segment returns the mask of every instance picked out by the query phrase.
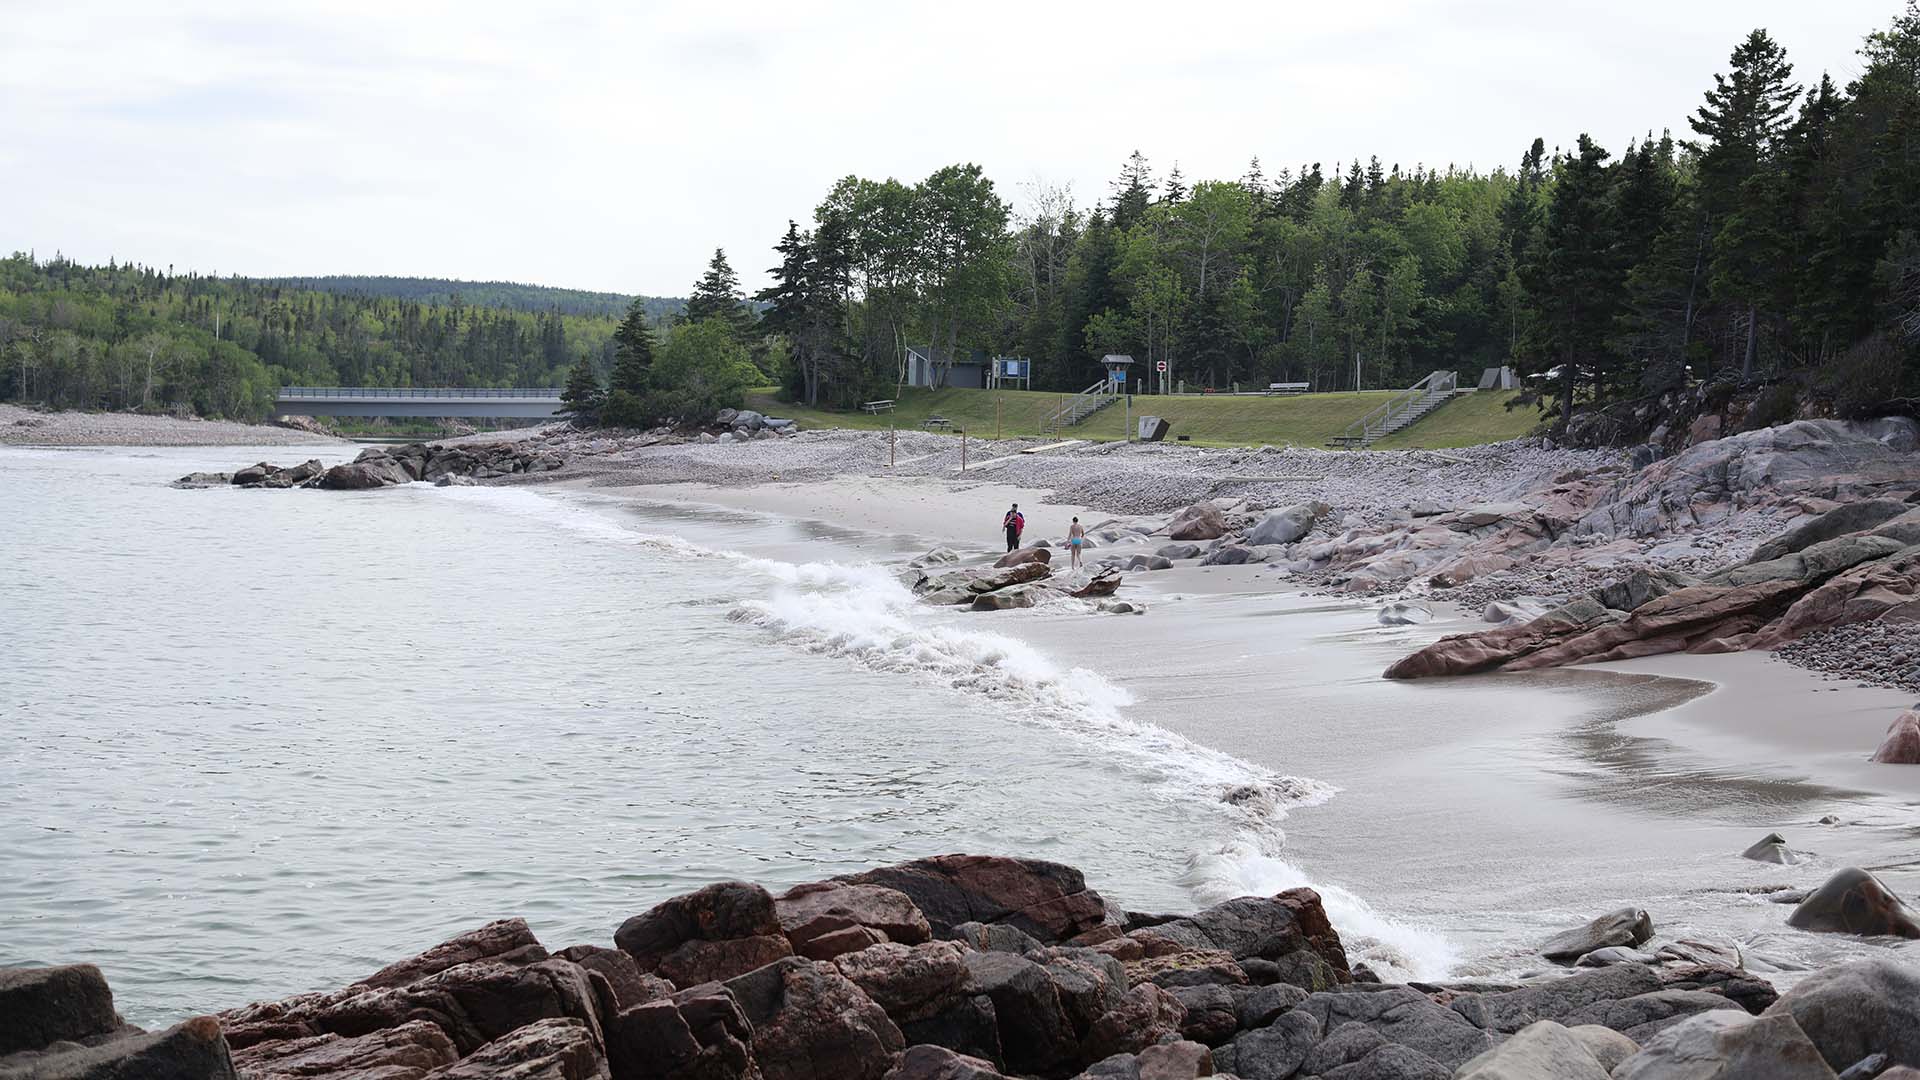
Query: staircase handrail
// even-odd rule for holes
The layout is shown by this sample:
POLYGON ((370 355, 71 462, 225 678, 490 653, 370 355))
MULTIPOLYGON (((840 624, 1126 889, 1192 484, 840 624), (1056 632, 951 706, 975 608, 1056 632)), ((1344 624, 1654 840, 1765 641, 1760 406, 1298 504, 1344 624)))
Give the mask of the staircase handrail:
POLYGON ((1394 393, 1387 402, 1367 414, 1343 430, 1339 440, 1366 440, 1378 426, 1388 422, 1402 409, 1413 404, 1433 391, 1451 389, 1451 386, 1437 386, 1437 382, 1450 382, 1458 377, 1454 372, 1434 371, 1408 388, 1394 393))

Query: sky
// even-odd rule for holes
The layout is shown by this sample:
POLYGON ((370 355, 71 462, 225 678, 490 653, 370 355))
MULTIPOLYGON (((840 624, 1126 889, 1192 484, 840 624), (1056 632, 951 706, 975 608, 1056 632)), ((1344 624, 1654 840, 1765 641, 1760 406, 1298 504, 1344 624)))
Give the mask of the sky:
POLYGON ((549 2, 0 0, 0 248, 247 276, 346 273, 507 280, 648 295, 683 295, 720 246, 751 289, 761 285, 789 217, 805 223, 832 182, 848 174, 913 181, 950 162, 978 162, 1018 211, 1035 185, 1068 186, 1081 206, 1099 201, 1130 151, 1191 180, 1238 178, 1256 154, 1267 171, 1378 154, 1385 164, 1511 168, 1534 136, 1568 147, 1584 131, 1615 152, 1648 131, 1687 134, 1686 119, 1744 34, 1761 25, 1786 47, 1799 79, 1855 76, 1861 38, 1891 22, 1904 0, 1560 0, 1204 3, 1060 2, 549 2))

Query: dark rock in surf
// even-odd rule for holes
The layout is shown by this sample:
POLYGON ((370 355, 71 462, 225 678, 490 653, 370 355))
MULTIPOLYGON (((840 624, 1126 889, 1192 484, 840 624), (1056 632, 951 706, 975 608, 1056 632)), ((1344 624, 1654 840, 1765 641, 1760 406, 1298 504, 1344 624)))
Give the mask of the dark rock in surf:
POLYGON ((1600 916, 1585 926, 1562 932, 1544 942, 1538 951, 1547 959, 1570 964, 1587 953, 1611 946, 1637 946, 1649 940, 1653 932, 1653 924, 1647 912, 1637 908, 1626 908, 1600 916))
POLYGON ((1796 865, 1801 861, 1800 856, 1787 847, 1785 839, 1777 833, 1770 833, 1741 853, 1742 857, 1753 861, 1784 865, 1796 865))
POLYGON ((1907 938, 1920 938, 1920 921, 1904 903, 1874 875, 1860 868, 1850 867, 1836 872, 1818 889, 1799 904, 1787 919, 1788 925, 1804 930, 1872 936, 1893 936, 1907 938))

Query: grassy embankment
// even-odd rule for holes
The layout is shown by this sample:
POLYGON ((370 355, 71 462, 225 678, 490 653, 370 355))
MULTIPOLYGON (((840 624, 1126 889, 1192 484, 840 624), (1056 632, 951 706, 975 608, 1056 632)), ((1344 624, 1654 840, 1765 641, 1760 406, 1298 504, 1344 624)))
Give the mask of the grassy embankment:
MULTIPOLYGON (((1159 415, 1171 423, 1169 438, 1186 434, 1194 444, 1215 446, 1288 445, 1318 447, 1385 401, 1385 392, 1352 392, 1286 396, 1135 396, 1132 415, 1159 415)), ((996 396, 999 400, 997 429, 1002 437, 1038 437, 1043 419, 1064 396, 1040 392, 948 389, 933 391, 908 389, 892 414, 847 413, 780 404, 769 389, 749 394, 748 407, 776 416, 797 418, 804 427, 885 430, 890 424, 904 430, 918 430, 928 416, 944 416, 972 435, 990 438, 996 433, 996 396)), ((1383 448, 1447 448, 1524 436, 1536 421, 1530 408, 1507 412, 1501 406, 1512 394, 1491 392, 1453 400, 1409 429, 1379 444, 1383 448)), ((1062 432, 1062 437, 1113 441, 1126 437, 1124 406, 1117 404, 1062 432)))

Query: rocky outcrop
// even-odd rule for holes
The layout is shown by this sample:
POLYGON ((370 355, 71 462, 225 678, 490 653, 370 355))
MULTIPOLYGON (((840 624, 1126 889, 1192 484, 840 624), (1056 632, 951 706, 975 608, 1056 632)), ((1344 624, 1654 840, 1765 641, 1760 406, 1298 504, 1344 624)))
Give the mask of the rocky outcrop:
MULTIPOLYGON (((420 481, 437 482, 447 478, 486 479, 559 470, 566 464, 563 455, 534 442, 507 442, 453 446, 414 444, 396 447, 371 447, 350 462, 325 468, 317 459, 287 468, 264 462, 238 470, 230 476, 231 485, 243 487, 368 490, 420 481)), ((174 486, 189 487, 209 486, 207 479, 221 474, 192 473, 179 479, 174 486)))
MULTIPOLYGON (((1126 913, 1110 906, 1069 866, 996 856, 945 855, 795 887, 776 898, 748 882, 722 882, 657 904, 619 927, 616 950, 582 943, 550 955, 519 919, 491 923, 387 967, 345 988, 248 1006, 150 1036, 118 1024, 103 979, 89 967, 0 973, 0 1046, 0 1076, 97 1080, 479 1080, 1002 1080, 1015 1076, 1053 1080, 1191 1080, 1220 1073, 1250 1080, 1483 1077, 1665 1077, 1673 1061, 1711 1064, 1702 1076, 1785 1076, 1880 1054, 1897 1067, 1920 1059, 1920 985, 1911 969, 1883 960, 1811 974, 1785 997, 1741 967, 1737 947, 1687 940, 1646 947, 1647 963, 1628 961, 1513 985, 1389 985, 1356 979, 1315 892, 1236 898, 1187 916, 1126 913), (781 955, 727 975, 761 947, 781 955)), ((1580 929, 1566 954, 1592 955, 1645 942, 1646 913, 1628 908, 1580 929)))
POLYGON ((1720 652, 1777 647, 1815 630, 1877 618, 1920 595, 1920 548, 1886 533, 1905 518, 1877 523, 1875 530, 1817 539, 1821 519, 1803 527, 1798 538, 1781 537, 1771 549, 1783 553, 1728 568, 1704 580, 1640 570, 1527 622, 1442 639, 1390 666, 1386 677, 1413 678, 1500 669, 1513 671, 1630 658, 1675 651, 1720 652))

